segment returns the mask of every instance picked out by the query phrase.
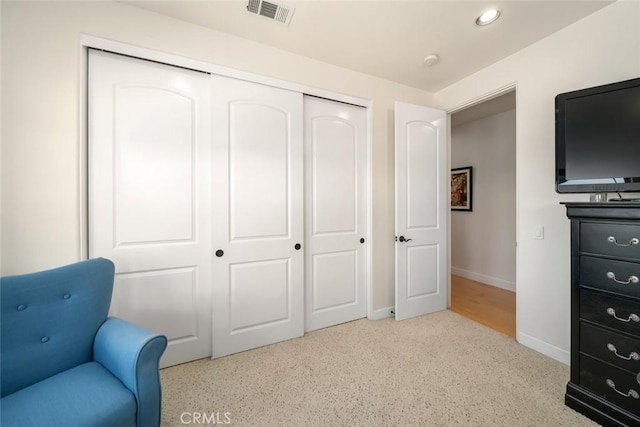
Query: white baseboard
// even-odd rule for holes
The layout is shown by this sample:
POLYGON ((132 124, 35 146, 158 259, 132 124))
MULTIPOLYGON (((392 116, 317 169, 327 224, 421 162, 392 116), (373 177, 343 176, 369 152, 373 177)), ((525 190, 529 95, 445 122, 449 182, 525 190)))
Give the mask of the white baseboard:
POLYGON ((381 309, 375 310, 374 310, 368 318, 370 320, 380 320, 386 318, 393 317, 393 314, 390 312, 395 309, 393 308, 395 307, 389 307, 381 309))
POLYGON ((459 268, 451 267, 451 274, 463 277, 472 280, 490 285, 514 292, 516 291, 516 287, 515 283, 494 277, 473 272, 459 268))
POLYGON ((558 361, 567 365, 570 365, 570 352, 562 349, 524 333, 518 333, 517 341, 521 344, 558 361))

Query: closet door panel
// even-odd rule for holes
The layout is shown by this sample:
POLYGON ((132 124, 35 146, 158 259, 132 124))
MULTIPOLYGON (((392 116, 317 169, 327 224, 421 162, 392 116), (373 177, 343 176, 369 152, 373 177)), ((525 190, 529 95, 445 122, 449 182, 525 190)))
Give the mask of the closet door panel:
POLYGON ((305 235, 306 246, 305 317, 305 330, 309 331, 361 318, 366 316, 366 218, 366 112, 364 108, 312 97, 305 97, 305 161, 306 187, 305 196, 307 225, 305 235))
POLYGON ((289 259, 278 259, 265 261, 234 264, 230 266, 230 281, 229 285, 230 293, 230 328, 232 335, 248 328, 263 327, 283 321, 290 321, 290 309, 289 286, 291 282, 289 263, 289 259), (256 283, 261 284, 257 288, 256 283))
POLYGON ((230 128, 229 142, 231 239, 263 239, 287 237, 289 233, 288 203, 290 199, 288 177, 289 167, 289 117, 287 112, 271 106, 248 101, 234 101, 229 104, 230 128))
POLYGON ((312 269, 313 273, 312 284, 312 290, 313 294, 311 298, 313 305, 310 310, 315 313, 347 305, 351 305, 357 303, 357 286, 353 285, 358 282, 358 255, 356 250, 325 253, 312 255, 313 260, 312 265, 308 267, 312 269))
POLYGON ((213 180, 213 233, 217 254, 214 260, 213 339, 213 355, 219 357, 303 335, 303 274, 303 189, 302 94, 294 92, 219 76, 212 76, 214 165, 213 180))
POLYGON ((316 117, 312 123, 310 133, 311 140, 309 145, 310 151, 309 155, 312 171, 312 209, 313 231, 314 235, 343 233, 354 233, 357 229, 358 190, 357 173, 358 169, 357 158, 357 130, 354 124, 337 117, 316 117))
POLYGON ((89 256, 110 258, 117 267, 110 313, 167 336, 169 345, 161 360, 162 367, 211 356, 211 228, 210 171, 211 167, 210 136, 210 78, 208 74, 105 52, 90 50, 88 84, 88 196, 89 256))
POLYGON ((140 244, 165 241, 189 241, 194 239, 194 189, 195 179, 193 166, 195 151, 193 120, 195 115, 193 99, 180 93, 156 87, 134 86, 130 84, 115 87, 114 108, 116 128, 114 141, 115 157, 116 213, 115 224, 117 244, 140 244))

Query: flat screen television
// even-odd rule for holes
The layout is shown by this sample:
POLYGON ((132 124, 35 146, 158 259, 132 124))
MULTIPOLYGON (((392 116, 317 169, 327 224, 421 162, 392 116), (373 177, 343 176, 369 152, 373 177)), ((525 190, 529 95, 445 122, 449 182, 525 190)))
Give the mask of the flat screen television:
POLYGON ((570 92, 557 95, 555 99, 556 131, 556 192, 561 193, 599 193, 640 192, 640 78, 570 92))

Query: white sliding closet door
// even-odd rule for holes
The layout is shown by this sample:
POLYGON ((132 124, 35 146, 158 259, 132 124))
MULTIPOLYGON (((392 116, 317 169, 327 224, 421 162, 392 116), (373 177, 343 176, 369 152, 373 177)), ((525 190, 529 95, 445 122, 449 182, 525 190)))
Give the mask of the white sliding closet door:
POLYGON ((211 356, 211 278, 210 123, 210 78, 208 74, 90 49, 88 85, 88 128, 89 150, 88 167, 89 257, 107 257, 116 263, 116 275, 111 314, 131 321, 167 336, 170 342, 161 362, 162 367, 211 356))
POLYGON ((366 109, 334 101, 307 96, 304 101, 305 123, 305 173, 306 177, 305 194, 306 203, 305 252, 306 263, 305 268, 305 330, 309 331, 361 318, 366 316, 366 138, 366 109))
POLYGON ((213 295, 213 356, 218 357, 301 336, 303 332, 303 275, 303 165, 302 94, 286 90, 224 77, 212 76, 212 88, 214 165, 213 174, 213 237, 215 244, 213 295))

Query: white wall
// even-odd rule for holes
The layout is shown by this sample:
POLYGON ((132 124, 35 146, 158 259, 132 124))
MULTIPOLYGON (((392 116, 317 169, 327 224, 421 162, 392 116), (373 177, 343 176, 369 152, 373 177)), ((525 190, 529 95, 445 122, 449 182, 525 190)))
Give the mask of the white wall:
POLYGON ((515 148, 516 122, 516 110, 512 109, 451 128, 451 168, 472 166, 472 211, 451 211, 451 261, 452 273, 509 290, 515 291, 516 267, 516 152, 515 148))
POLYGON ((392 306, 394 297, 393 138, 393 102, 398 100, 425 105, 432 104, 432 94, 330 65, 256 43, 118 3, 102 2, 23 2, 19 3, 1 2, 2 70, 2 275, 15 274, 48 268, 80 260, 80 168, 80 110, 80 62, 79 34, 83 33, 324 89, 373 100, 373 149, 373 303, 375 309, 392 306))
POLYGON ((518 226, 517 321, 519 341, 568 364, 570 343, 570 262, 569 227, 561 201, 588 201, 588 195, 557 195, 554 188, 554 98, 557 93, 638 77, 640 73, 640 2, 617 2, 596 13, 442 90, 435 94, 437 104, 445 108, 452 108, 512 83, 517 82, 517 170, 518 226), (545 227, 545 240, 533 240, 532 230, 537 224, 545 227))

